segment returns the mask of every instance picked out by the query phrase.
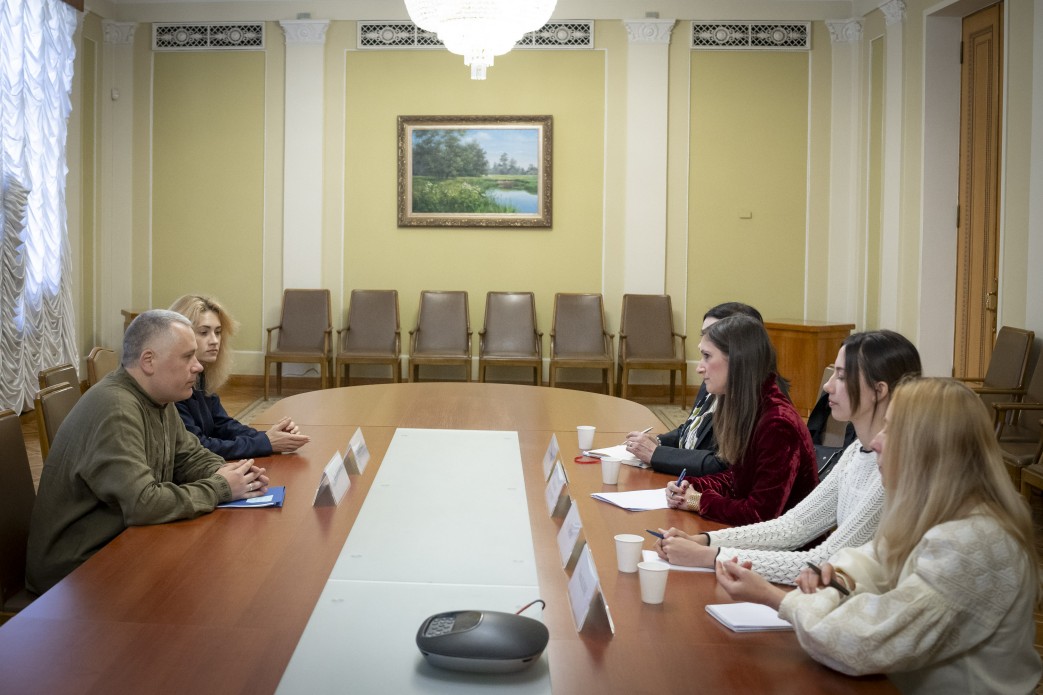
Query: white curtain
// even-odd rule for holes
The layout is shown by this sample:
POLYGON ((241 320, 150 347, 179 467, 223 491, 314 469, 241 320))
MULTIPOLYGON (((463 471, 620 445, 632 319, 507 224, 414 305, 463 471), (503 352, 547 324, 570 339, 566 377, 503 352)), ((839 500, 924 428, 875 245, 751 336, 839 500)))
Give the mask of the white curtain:
POLYGON ((79 14, 60 0, 1 0, 0 5, 0 183, 3 203, 0 207, 0 409, 9 408, 19 412, 31 408, 38 387, 38 371, 64 362, 79 366, 75 337, 65 196, 67 120, 71 109, 70 94, 75 51, 73 40, 79 14))

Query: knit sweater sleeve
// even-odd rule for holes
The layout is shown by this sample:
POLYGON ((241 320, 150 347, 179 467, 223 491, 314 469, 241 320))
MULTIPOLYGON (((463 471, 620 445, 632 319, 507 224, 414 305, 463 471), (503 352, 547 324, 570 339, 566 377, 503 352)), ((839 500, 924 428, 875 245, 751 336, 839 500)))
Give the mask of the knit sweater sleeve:
POLYGON ((991 518, 978 516, 942 524, 931 529, 914 549, 896 587, 880 586, 882 571, 875 558, 859 550, 845 550, 834 563, 856 578, 855 594, 842 600, 838 592, 829 589, 811 594, 792 591, 783 600, 778 614, 793 624, 800 644, 817 660, 846 674, 906 672, 942 663, 979 645, 996 631, 1024 589, 1023 583, 1027 575, 1025 558, 1011 538, 991 518))
POLYGON ((844 547, 857 547, 871 540, 879 523, 883 502, 883 493, 874 453, 859 452, 859 443, 855 442, 844 453, 835 470, 799 504, 781 517, 765 522, 708 533, 711 545, 720 546, 720 557, 752 562, 755 570, 773 583, 794 584, 797 576, 809 560, 819 565, 844 547), (796 550, 836 526, 835 530, 822 542, 806 550, 796 550))

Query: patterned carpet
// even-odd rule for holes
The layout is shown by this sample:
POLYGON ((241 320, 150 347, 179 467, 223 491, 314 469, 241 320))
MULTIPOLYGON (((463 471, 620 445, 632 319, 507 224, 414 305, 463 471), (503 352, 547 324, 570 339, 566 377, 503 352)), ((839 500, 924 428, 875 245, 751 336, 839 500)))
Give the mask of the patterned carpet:
POLYGON ((665 431, 671 431, 681 425, 687 418, 689 414, 689 410, 681 407, 668 405, 649 405, 649 409, 664 423, 665 431))
POLYGON ((254 401, 232 416, 243 423, 249 425, 262 413, 273 404, 281 399, 278 395, 266 400, 261 398, 254 401))

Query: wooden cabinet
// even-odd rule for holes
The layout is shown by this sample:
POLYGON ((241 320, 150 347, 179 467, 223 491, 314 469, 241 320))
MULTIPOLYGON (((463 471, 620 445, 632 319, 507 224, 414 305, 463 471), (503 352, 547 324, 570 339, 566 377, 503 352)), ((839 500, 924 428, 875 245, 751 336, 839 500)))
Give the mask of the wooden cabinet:
POLYGON ((798 411, 806 418, 818 398, 824 368, 833 362, 843 341, 855 328, 854 324, 835 324, 823 322, 799 320, 765 321, 765 326, 777 353, 779 373, 790 381, 790 397, 798 411))

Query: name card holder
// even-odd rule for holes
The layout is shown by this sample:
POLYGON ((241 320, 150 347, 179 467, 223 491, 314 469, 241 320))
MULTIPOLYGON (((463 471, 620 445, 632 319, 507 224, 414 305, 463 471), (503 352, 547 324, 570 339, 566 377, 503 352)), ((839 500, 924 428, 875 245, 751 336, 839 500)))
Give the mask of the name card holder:
POLYGON ((350 439, 348 444, 347 451, 344 462, 346 468, 349 473, 358 475, 363 473, 370 460, 370 455, 362 433, 361 428, 358 428, 350 439))
POLYGON ((545 498, 550 517, 563 517, 571 504, 567 489, 567 479, 561 461, 555 463, 545 490, 545 498))
POLYGON ((593 630, 598 622, 603 621, 614 636, 614 624, 600 588, 600 583, 589 545, 584 543, 574 571, 568 583, 568 594, 577 630, 581 632, 585 629, 593 630))
POLYGON ((548 448, 545 453, 542 462, 544 477, 545 480, 549 478, 554 464, 559 457, 560 449, 555 434, 552 434, 548 448))
POLYGON ((571 504, 569 510, 559 531, 557 538, 559 552, 562 562, 563 569, 567 572, 574 567, 584 543, 581 536, 582 524, 578 511, 578 505, 571 504))
POLYGON ((337 506, 350 486, 350 481, 341 453, 336 451, 322 473, 313 503, 313 507, 324 506, 337 506))

